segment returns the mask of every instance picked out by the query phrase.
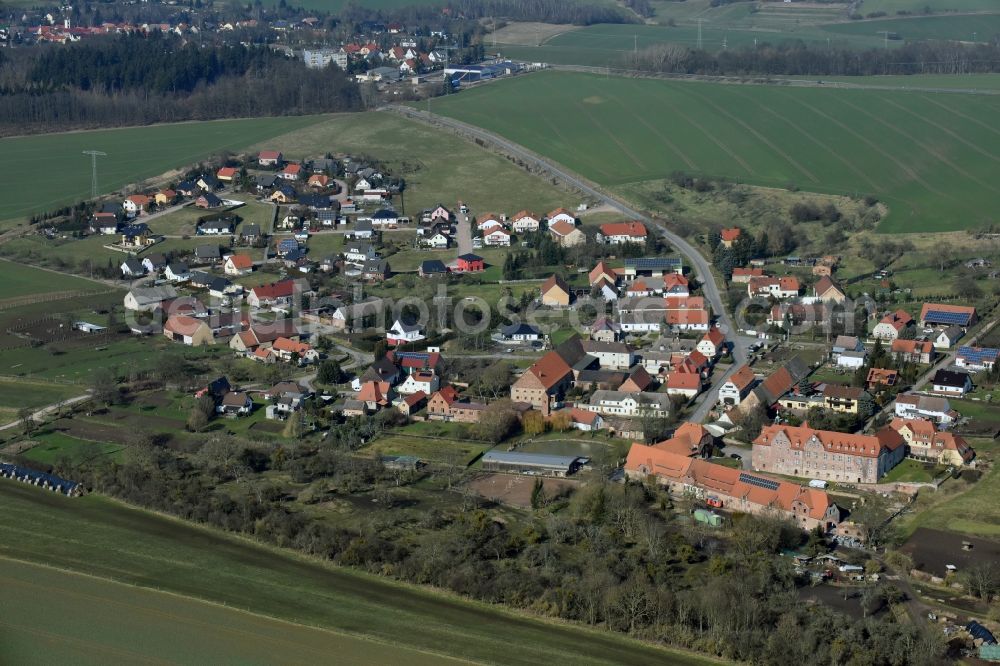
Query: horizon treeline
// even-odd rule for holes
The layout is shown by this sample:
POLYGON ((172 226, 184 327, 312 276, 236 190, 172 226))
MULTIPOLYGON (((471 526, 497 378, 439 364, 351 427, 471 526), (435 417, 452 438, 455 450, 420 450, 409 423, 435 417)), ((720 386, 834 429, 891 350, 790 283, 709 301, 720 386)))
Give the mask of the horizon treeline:
POLYGON ((86 127, 103 127, 220 118, 293 115, 360 110, 364 107, 359 87, 349 76, 335 67, 312 69, 278 51, 262 46, 194 45, 174 36, 155 33, 148 36, 126 35, 92 39, 72 45, 11 51, 0 63, 0 116, 6 119, 0 127, 0 134, 10 135, 86 127))

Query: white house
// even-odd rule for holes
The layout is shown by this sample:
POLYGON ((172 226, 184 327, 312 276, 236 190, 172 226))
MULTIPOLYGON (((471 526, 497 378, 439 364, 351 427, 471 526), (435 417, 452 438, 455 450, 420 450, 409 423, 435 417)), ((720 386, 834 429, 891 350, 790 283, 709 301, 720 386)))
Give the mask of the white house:
POLYGON ((664 393, 629 393, 618 391, 598 390, 593 393, 588 404, 582 407, 590 411, 605 415, 629 417, 646 415, 658 417, 669 416, 671 405, 670 396, 664 393))
POLYGON ((722 352, 725 341, 725 336, 718 327, 713 327, 707 332, 703 336, 696 345, 696 349, 708 359, 713 359, 722 352))
POLYGON ((188 280, 190 276, 190 272, 186 263, 180 262, 171 262, 166 268, 164 272, 164 277, 168 280, 175 282, 180 282, 188 280))
POLYGON ((477 229, 483 233, 496 228, 504 228, 503 222, 497 217, 492 215, 488 215, 482 219, 477 221, 477 229))
POLYGON ((753 388, 756 382, 756 377, 749 366, 743 365, 727 379, 719 389, 719 404, 725 407, 738 405, 743 401, 753 388))
POLYGON ((129 278, 143 276, 147 272, 144 264, 134 257, 130 257, 122 263, 120 267, 123 277, 129 278))
POLYGON ((354 243, 346 245, 343 254, 346 262, 358 265, 362 265, 368 261, 379 258, 379 254, 371 244, 354 243))
POLYGON ((626 370, 634 364, 635 358, 633 350, 623 342, 606 342, 591 340, 583 340, 580 345, 585 353, 598 359, 600 367, 606 369, 626 370))
POLYGON ((547 222, 550 227, 554 224, 560 221, 563 221, 575 226, 576 220, 575 216, 564 208, 559 208, 550 212, 547 217, 547 222))
POLYGON ((867 351, 845 351, 837 356, 837 366, 840 367, 850 369, 856 369, 864 366, 867 359, 867 351))
POLYGON ((437 391, 441 385, 438 377, 435 373, 427 371, 418 371, 409 374, 403 382, 395 387, 398 393, 408 395, 423 391, 426 395, 430 395, 437 391))
POLYGON ((956 397, 964 397, 973 387, 970 375, 963 371, 955 371, 942 369, 937 371, 931 381, 934 393, 956 397))
POLYGON ((488 246, 498 246, 509 247, 511 243, 511 235, 502 228, 495 228, 487 233, 484 233, 483 238, 484 244, 488 246))
POLYGON ((424 245, 433 249, 446 249, 450 244, 450 238, 444 234, 439 232, 428 238, 423 241, 424 245))
POLYGON ((535 326, 521 322, 502 327, 499 333, 500 340, 507 342, 535 342, 541 339, 542 335, 539 329, 535 326))
POLYGON ((419 325, 415 324, 407 324, 397 319, 386 333, 386 338, 390 345, 398 345, 410 343, 419 341, 425 338, 419 325))
POLYGON ((621 313, 619 322, 620 330, 625 333, 641 334, 653 332, 659 332, 663 323, 663 312, 649 312, 639 311, 630 313, 621 313))
POLYGON ((372 189, 372 184, 366 179, 362 177, 357 180, 354 185, 354 190, 357 192, 361 192, 372 189))
POLYGON ((628 243, 636 243, 643 244, 646 242, 647 232, 645 225, 640 222, 632 222, 610 223, 601 225, 595 239, 599 243, 605 243, 614 245, 628 243))
POLYGON ((521 211, 514 216, 512 222, 512 226, 515 232, 519 233, 532 232, 538 231, 541 222, 538 216, 527 211, 521 211))
POLYGON ((124 307, 129 310, 138 311, 152 311, 158 308, 166 301, 174 299, 178 296, 177 291, 171 286, 156 286, 144 288, 135 288, 128 292, 124 299, 124 307))
POLYGON ((910 393, 897 396, 895 406, 895 415, 902 418, 913 419, 924 419, 943 424, 951 423, 959 417, 958 413, 951 409, 947 398, 915 394, 910 393))
POLYGON ((394 227, 398 225, 399 221, 399 216, 393 209, 384 208, 377 211, 371 216, 370 221, 374 227, 394 227))
POLYGON ((939 332, 933 343, 936 349, 947 349, 955 345, 964 335, 964 329, 958 326, 951 326, 939 332))

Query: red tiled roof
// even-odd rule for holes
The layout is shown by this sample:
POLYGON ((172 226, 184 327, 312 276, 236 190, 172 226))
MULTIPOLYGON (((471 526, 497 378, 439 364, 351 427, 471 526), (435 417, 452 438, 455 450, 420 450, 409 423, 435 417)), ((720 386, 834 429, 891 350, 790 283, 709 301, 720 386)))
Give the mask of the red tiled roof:
POLYGON ((218 170, 216 174, 218 178, 230 178, 234 177, 237 173, 237 169, 233 167, 223 167, 218 170))
POLYGON ((731 242, 737 239, 741 234, 741 229, 737 227, 732 228, 726 228, 721 230, 720 235, 722 241, 731 242))
POLYGON ((549 225, 549 230, 560 236, 566 236, 578 228, 571 222, 564 220, 559 220, 554 223, 549 225))
POLYGON ((634 238, 645 238, 647 235, 647 230, 643 223, 635 221, 630 222, 610 223, 600 225, 600 233, 605 237, 620 236, 628 236, 634 238))
POLYGON ((253 267, 253 260, 249 255, 241 254, 233 254, 228 260, 236 269, 243 270, 248 269, 253 267))
POLYGON ((281 153, 278 151, 261 151, 258 156, 258 160, 275 160, 281 158, 281 153))
POLYGON ((538 379, 546 390, 548 390, 566 377, 572 370, 566 362, 555 350, 549 352, 531 366, 526 370, 538 379))
POLYGON ((927 354, 933 351, 933 343, 928 341, 897 339, 891 343, 891 351, 895 353, 920 354, 927 354))
POLYGON ((569 410, 571 419, 573 422, 586 424, 592 426, 595 424, 599 417, 598 413, 574 407, 569 410))
POLYGON ((803 450, 805 443, 814 437, 823 445, 824 451, 872 458, 877 458, 884 449, 893 450, 904 443, 898 433, 890 428, 884 428, 874 435, 863 435, 813 429, 805 425, 796 427, 781 424, 766 426, 758 438, 754 441, 754 445, 770 445, 777 433, 784 433, 790 442, 792 450, 803 450))
POLYGON ((164 329, 176 334, 186 336, 193 336, 205 323, 200 319, 184 315, 175 315, 168 318, 164 325, 164 329))
POLYGON ((569 288, 565 281, 558 275, 553 274, 544 282, 541 288, 541 292, 543 295, 547 293, 555 287, 557 287, 569 295, 569 288))
POLYGON ((927 313, 932 311, 937 312, 956 313, 968 315, 974 315, 976 311, 975 307, 949 304, 931 303, 924 303, 921 309, 919 320, 922 321, 926 320, 927 313))
POLYGON ((727 381, 732 383, 739 391, 743 391, 748 386, 756 379, 754 372, 748 365, 743 365, 732 375, 731 375, 727 381))

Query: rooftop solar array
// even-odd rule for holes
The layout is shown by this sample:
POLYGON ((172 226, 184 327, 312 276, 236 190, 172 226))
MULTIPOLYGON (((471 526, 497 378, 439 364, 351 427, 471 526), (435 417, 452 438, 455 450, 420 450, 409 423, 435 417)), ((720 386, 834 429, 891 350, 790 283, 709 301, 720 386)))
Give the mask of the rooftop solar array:
POLYGON ((985 361, 996 361, 1000 353, 1000 349, 994 348, 982 348, 966 346, 961 346, 958 351, 958 356, 964 358, 967 362, 979 363, 985 361))
POLYGON ((742 482, 769 490, 775 491, 779 488, 780 484, 779 482, 770 479, 759 477, 744 472, 740 474, 739 479, 742 482))
POLYGON ((625 265, 641 270, 647 270, 674 267, 681 265, 681 259, 674 257, 668 257, 664 258, 654 257, 648 257, 644 258, 625 258, 625 265))
POLYGON ((945 311, 929 310, 925 316, 925 322, 930 322, 953 325, 967 325, 971 319, 971 313, 961 312, 949 312, 945 311))

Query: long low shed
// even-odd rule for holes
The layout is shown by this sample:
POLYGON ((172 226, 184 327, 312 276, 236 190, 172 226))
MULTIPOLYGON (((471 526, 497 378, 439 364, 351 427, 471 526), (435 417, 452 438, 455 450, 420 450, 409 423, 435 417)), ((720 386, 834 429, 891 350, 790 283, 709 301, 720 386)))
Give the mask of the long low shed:
POLYGON ((534 453, 512 452, 495 452, 491 451, 483 455, 482 460, 483 468, 488 471, 517 473, 565 477, 577 471, 582 465, 587 463, 590 459, 577 456, 566 456, 534 453))

